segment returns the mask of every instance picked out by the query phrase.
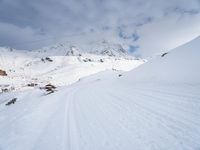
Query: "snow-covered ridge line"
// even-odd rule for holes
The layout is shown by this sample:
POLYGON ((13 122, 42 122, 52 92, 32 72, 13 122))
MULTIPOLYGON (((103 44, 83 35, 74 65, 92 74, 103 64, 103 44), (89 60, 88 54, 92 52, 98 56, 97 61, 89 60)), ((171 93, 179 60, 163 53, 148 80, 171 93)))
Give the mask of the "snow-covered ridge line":
MULTIPOLYGON (((65 42, 41 48, 42 49, 33 50, 29 50, 29 52, 35 53, 37 56, 37 54, 41 56, 41 55, 58 56, 80 56, 86 54, 90 54, 107 56, 118 57, 124 57, 128 58, 132 57, 129 52, 125 50, 122 46, 122 45, 114 43, 110 43, 106 41, 97 41, 99 42, 95 42, 87 44, 77 44, 65 42)), ((7 52, 5 51, 14 52, 27 52, 27 49, 26 51, 22 50, 16 50, 12 48, 6 48, 0 47, 0 52, 7 52)))
POLYGON ((83 45, 68 43, 61 43, 46 47, 43 48, 38 50, 33 50, 42 53, 49 53, 53 55, 67 55, 76 56, 81 55, 85 53, 93 54, 97 55, 101 55, 117 57, 130 57, 128 52, 119 44, 111 43, 109 43, 105 41, 100 41, 102 42, 96 42, 88 44, 83 45))

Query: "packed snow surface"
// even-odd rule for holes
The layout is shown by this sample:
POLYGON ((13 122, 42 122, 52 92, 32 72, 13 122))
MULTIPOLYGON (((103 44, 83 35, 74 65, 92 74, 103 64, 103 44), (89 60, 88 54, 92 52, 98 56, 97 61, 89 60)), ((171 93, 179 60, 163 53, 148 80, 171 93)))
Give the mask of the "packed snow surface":
POLYGON ((6 93, 0 95, 0 149, 7 150, 26 150, 31 149, 42 150, 46 149, 51 150, 59 149, 60 150, 139 150, 200 150, 200 76, 198 68, 200 65, 200 43, 200 37, 193 41, 175 49, 151 61, 146 63, 127 73, 114 70, 110 70, 88 76, 69 86, 59 86, 53 94, 46 95, 44 91, 37 88, 23 91, 18 91, 6 93), (6 102, 16 97, 18 99, 13 105, 5 106, 6 102))

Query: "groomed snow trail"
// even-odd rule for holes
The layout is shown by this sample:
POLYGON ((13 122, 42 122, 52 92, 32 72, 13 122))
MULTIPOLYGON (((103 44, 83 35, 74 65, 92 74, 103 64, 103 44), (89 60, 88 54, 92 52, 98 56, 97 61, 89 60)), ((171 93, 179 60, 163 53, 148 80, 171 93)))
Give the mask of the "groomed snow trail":
MULTIPOLYGON (((41 91, 37 90, 29 91, 25 93, 14 93, 18 98, 16 104, 7 107, 3 104, 0 105, 0 149, 5 150, 42 150, 46 149, 51 150, 131 150, 159 150, 164 149, 169 150, 196 150, 200 149, 200 99, 199 85, 173 84, 142 84, 127 86, 121 85, 119 86, 110 79, 118 79, 117 75, 106 74, 105 76, 92 77, 84 82, 75 84, 69 87, 58 89, 58 92, 44 97, 41 91)), ((1 95, 0 99, 7 99, 13 96, 1 95)))

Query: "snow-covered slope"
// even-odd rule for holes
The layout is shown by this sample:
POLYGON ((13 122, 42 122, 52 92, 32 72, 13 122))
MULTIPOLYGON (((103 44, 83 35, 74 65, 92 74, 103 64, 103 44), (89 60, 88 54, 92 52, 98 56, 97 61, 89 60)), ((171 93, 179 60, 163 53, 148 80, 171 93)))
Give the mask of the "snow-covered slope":
POLYGON ((200 80, 196 67, 200 66, 200 62, 197 58, 200 56, 199 52, 200 38, 195 39, 195 40, 169 52, 161 57, 161 56, 127 73, 123 73, 112 70, 106 71, 83 78, 78 82, 69 86, 58 87, 56 92, 49 95, 45 95, 44 91, 37 88, 21 92, 4 93, 0 95, 0 148, 4 150, 25 150, 30 149, 45 150, 43 149, 53 150, 57 149, 62 150, 134 150, 196 150, 200 149, 200 86, 200 80), (18 98, 14 104, 6 105, 14 98, 18 98))
POLYGON ((72 47, 71 51, 64 51, 67 49, 60 49, 60 47, 56 47, 55 49, 47 49, 44 51, 19 51, 8 48, 0 48, 0 69, 4 70, 9 75, 5 77, 0 77, 0 84, 14 86, 15 89, 19 89, 26 88, 28 83, 34 83, 39 85, 37 86, 42 86, 49 83, 59 86, 68 85, 78 81, 83 77, 102 71, 109 70, 128 71, 140 65, 145 62, 142 60, 136 60, 135 58, 121 55, 117 57, 94 53, 86 53, 80 52, 73 47, 72 47))
POLYGON ((194 84, 199 84, 200 82, 200 73, 199 69, 200 65, 200 36, 192 41, 170 51, 169 52, 164 54, 164 56, 161 55, 138 68, 127 74, 128 82, 131 83, 144 81, 145 82, 164 82, 177 83, 175 82, 194 84))

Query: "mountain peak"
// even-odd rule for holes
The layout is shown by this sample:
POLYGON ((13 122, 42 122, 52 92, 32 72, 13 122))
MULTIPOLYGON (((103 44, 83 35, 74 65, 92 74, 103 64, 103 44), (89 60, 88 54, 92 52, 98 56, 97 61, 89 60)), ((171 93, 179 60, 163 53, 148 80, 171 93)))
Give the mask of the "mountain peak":
POLYGON ((88 44, 74 44, 66 42, 64 43, 59 43, 51 46, 45 47, 34 51, 37 51, 41 53, 47 53, 51 55, 59 55, 66 56, 64 55, 71 56, 78 56, 83 54, 86 53, 98 55, 101 55, 115 57, 122 57, 129 56, 128 52, 121 46, 123 45, 112 43, 110 43, 104 40, 104 41, 97 42, 93 42, 88 44))

